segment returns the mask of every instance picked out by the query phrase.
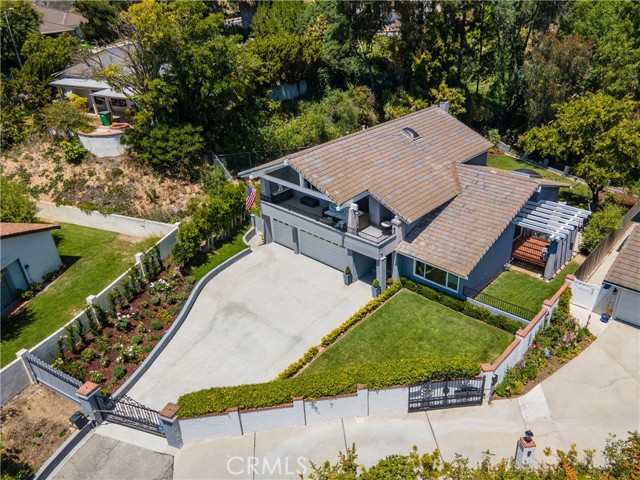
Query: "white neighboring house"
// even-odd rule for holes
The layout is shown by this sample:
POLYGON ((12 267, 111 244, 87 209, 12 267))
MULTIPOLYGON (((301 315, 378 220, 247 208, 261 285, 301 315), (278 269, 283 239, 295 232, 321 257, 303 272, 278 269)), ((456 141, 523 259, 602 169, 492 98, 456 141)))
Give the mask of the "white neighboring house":
POLYGON ((614 297, 612 317, 640 327, 640 226, 635 226, 621 248, 620 252, 605 277, 603 284, 604 288, 613 288, 614 297))
POLYGON ((59 229, 60 225, 33 223, 9 223, 1 222, 0 226, 1 276, 1 299, 2 311, 12 305, 18 297, 20 292, 29 289, 30 283, 41 282, 44 276, 62 266, 62 262, 51 233, 52 229, 59 229))

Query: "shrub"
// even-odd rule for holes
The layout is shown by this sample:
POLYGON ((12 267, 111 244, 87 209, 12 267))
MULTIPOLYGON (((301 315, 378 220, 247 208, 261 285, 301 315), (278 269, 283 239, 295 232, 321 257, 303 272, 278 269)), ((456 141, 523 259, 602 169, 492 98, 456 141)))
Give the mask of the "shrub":
POLYGON ((141 336, 139 335, 135 335, 131 337, 131 343, 135 345, 139 345, 143 340, 141 336))
POLYGON ((613 231, 621 227, 624 209, 616 204, 607 204, 600 210, 593 214, 584 230, 581 248, 586 254, 590 254, 605 237, 613 231))
POLYGON ((172 315, 166 310, 162 309, 158 312, 158 316, 160 320, 166 324, 168 324, 172 323, 174 319, 172 315))
POLYGON ((118 362, 125 363, 138 363, 141 359, 141 348, 137 345, 130 345, 130 346, 122 350, 120 354, 117 359, 118 362))
POLYGON ((192 276, 187 276, 186 279, 188 284, 191 285, 195 285, 197 282, 196 277, 192 276))
POLYGON ((77 317, 75 324, 75 331, 78 337, 83 344, 86 344, 86 334, 87 330, 86 327, 79 317, 78 319, 77 317))
POLYGON ((108 323, 108 316, 104 309, 98 304, 94 304, 93 307, 95 314, 96 320, 101 327, 105 327, 108 323))
POLYGON ((181 302, 186 300, 188 298, 188 294, 185 292, 179 292, 176 296, 177 300, 181 301, 181 302))
POLYGON ((105 377, 101 372, 97 371, 91 371, 89 377, 92 382, 99 383, 103 382, 105 379, 105 377))
POLYGON ((378 288, 380 287, 380 283, 378 279, 377 278, 373 280, 372 285, 374 288, 378 288))
POLYGON ((101 358, 100 363, 102 367, 107 367, 110 363, 110 362, 109 358, 105 356, 101 358))
POLYGON ((80 141, 75 138, 71 140, 64 140, 60 142, 60 147, 63 153, 65 160, 69 163, 75 165, 79 165, 82 161, 88 157, 89 153, 85 148, 80 142, 80 141))
POLYGON ((96 338, 96 344, 99 352, 103 353, 109 350, 109 343, 107 339, 101 336, 96 338))
POLYGON ((117 381, 124 377, 127 371, 125 367, 122 365, 118 365, 113 368, 112 373, 114 381, 117 381))
POLYGON ((130 320, 129 315, 126 315, 118 314, 115 324, 118 331, 126 332, 130 329, 131 325, 131 321, 130 320))
POLYGON ((145 323, 140 322, 137 326, 136 329, 139 333, 145 333, 148 331, 144 324, 145 323))
POLYGON ((163 326, 162 322, 161 322, 157 320, 152 320, 149 325, 152 330, 162 330, 163 326))
POLYGON ((35 201, 31 196, 28 191, 20 182, 11 180, 8 177, 0 176, 0 189, 2 192, 2 202, 0 206, 0 221, 4 222, 25 223, 33 223, 38 221, 37 215, 38 209, 35 201))
POLYGON ((487 309, 476 306, 466 301, 449 296, 424 285, 415 282, 406 278, 402 278, 402 286, 428 299, 441 304, 451 309, 462 313, 470 317, 481 321, 506 331, 513 334, 523 327, 521 323, 517 321, 501 315, 493 315, 487 309))
POLYGON ((141 307, 146 309, 147 307, 148 309, 149 304, 146 300, 142 300, 140 303, 140 305, 141 307))
POLYGON ((85 349, 81 352, 80 356, 85 362, 90 363, 92 360, 98 356, 98 353, 92 348, 90 347, 85 349))
POLYGON ((317 374, 285 379, 277 379, 266 383, 228 387, 216 387, 194 392, 181 396, 178 401, 181 416, 185 417, 224 412, 233 407, 244 409, 271 407, 290 403, 293 397, 301 396, 310 399, 356 393, 358 383, 372 389, 377 389, 400 385, 408 385, 428 379, 435 380, 445 378, 468 378, 477 375, 480 370, 479 365, 468 357, 443 359, 411 359, 369 364, 349 369, 330 370, 317 374))
POLYGON ((79 380, 84 382, 86 378, 87 374, 87 370, 84 364, 77 360, 72 360, 74 361, 64 362, 60 365, 57 368, 69 375, 79 380))
POLYGON ((20 294, 20 298, 23 300, 31 300, 35 295, 34 291, 30 290, 25 290, 20 294))
POLYGON ((315 358, 319 351, 318 347, 314 346, 309 349, 303 356, 299 361, 293 363, 286 368, 283 372, 278 375, 277 379, 285 379, 290 378, 300 371, 303 367, 309 363, 315 358))
POLYGON ((156 306, 160 305, 161 301, 161 300, 160 296, 156 295, 154 295, 151 299, 151 303, 155 306, 156 306))
POLYGON ((96 320, 95 320, 93 312, 91 308, 86 308, 85 313, 87 320, 87 326, 89 330, 96 339, 99 336, 100 332, 99 328, 100 328, 96 320))
POLYGON ((345 267, 344 273, 345 275, 349 275, 351 274, 351 270, 349 266, 345 267))

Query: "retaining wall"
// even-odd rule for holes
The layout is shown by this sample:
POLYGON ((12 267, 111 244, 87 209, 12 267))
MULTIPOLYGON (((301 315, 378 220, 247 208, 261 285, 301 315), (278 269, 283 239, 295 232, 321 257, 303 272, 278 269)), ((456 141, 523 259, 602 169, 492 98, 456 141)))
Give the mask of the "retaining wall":
POLYGON ((63 205, 56 205, 52 203, 39 201, 37 204, 39 211, 37 215, 43 219, 55 222, 71 223, 87 227, 110 231, 143 238, 154 236, 163 237, 175 229, 175 225, 137 218, 114 214, 105 214, 95 211, 84 211, 76 207, 63 205))
POLYGON ((122 132, 106 135, 95 135, 79 133, 77 135, 80 141, 84 147, 98 158, 113 157, 123 155, 127 149, 121 142, 122 132))

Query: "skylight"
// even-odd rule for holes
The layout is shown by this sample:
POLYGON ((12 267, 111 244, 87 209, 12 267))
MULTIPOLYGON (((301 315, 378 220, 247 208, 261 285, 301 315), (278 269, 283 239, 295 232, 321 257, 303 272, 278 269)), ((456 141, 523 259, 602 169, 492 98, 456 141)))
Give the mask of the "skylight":
POLYGON ((412 140, 416 140, 416 139, 420 138, 420 136, 416 131, 409 127, 405 127, 401 129, 402 133, 412 140))

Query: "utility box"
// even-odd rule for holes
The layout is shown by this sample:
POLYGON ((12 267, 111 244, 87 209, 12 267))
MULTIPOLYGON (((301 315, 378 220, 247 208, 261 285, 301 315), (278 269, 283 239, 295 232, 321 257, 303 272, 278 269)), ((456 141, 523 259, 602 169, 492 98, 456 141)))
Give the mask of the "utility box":
POLYGON ((81 411, 76 411, 69 419, 70 422, 79 430, 80 430, 88 423, 88 419, 85 417, 81 411))
POLYGON ((533 440, 532 436, 527 435, 518 439, 516 450, 515 457, 516 464, 521 467, 527 465, 531 465, 534 463, 535 457, 536 444, 533 440))

